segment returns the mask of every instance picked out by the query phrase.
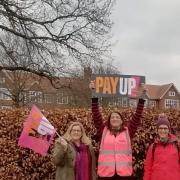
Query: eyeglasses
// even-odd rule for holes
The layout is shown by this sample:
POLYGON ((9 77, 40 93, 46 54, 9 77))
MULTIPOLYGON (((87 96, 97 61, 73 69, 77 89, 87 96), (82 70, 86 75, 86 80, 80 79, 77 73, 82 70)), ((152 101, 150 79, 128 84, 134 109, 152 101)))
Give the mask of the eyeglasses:
POLYGON ((161 127, 157 129, 159 130, 163 131, 161 130, 168 131, 169 129, 170 128, 165 128, 161 127))
POLYGON ((81 133, 81 130, 73 129, 70 131, 73 132, 81 133))

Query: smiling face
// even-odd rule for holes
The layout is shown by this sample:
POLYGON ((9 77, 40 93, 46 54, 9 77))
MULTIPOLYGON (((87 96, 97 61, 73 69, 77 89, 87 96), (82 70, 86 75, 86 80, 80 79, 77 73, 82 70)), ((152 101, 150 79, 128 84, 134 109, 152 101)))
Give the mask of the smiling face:
POLYGON ((169 130, 168 126, 166 125, 161 125, 159 126, 157 132, 158 130, 158 134, 161 139, 167 139, 170 131, 169 130))
POLYGON ((110 123, 111 127, 117 129, 121 127, 123 123, 123 122, 119 114, 114 112, 114 113, 111 114, 110 119, 110 123))
POLYGON ((71 130, 70 132, 70 136, 71 136, 73 142, 75 142, 79 141, 80 142, 81 141, 82 133, 81 127, 78 125, 74 125, 71 130))

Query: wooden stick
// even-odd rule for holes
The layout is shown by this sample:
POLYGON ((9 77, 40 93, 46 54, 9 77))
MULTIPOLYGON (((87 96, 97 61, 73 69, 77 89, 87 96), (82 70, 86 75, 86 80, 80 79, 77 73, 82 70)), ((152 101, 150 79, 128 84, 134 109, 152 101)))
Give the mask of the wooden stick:
POLYGON ((56 134, 57 134, 59 138, 62 138, 57 131, 56 130, 56 134))

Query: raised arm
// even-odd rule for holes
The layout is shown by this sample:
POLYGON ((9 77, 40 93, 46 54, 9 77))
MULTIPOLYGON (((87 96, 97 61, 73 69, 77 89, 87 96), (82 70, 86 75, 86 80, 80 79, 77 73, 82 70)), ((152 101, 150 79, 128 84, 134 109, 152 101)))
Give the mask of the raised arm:
POLYGON ((138 127, 141 123, 140 121, 141 119, 142 113, 144 108, 144 104, 145 102, 144 98, 146 94, 146 90, 144 88, 141 96, 140 96, 136 110, 131 119, 128 126, 130 136, 131 140, 133 138, 136 131, 138 127))
POLYGON ((102 134, 105 124, 104 126, 102 115, 99 109, 98 98, 92 98, 92 117, 94 124, 94 125, 97 130, 97 134, 96 134, 99 141, 101 138, 102 134))

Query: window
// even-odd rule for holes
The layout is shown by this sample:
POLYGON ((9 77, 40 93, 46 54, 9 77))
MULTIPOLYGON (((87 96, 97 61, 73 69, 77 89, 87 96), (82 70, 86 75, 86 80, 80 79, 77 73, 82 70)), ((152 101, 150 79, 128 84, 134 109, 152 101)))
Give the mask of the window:
POLYGON ((42 94, 43 96, 42 92, 38 91, 36 91, 36 99, 38 103, 42 103, 42 94))
POLYGON ((116 97, 114 98, 109 100, 109 101, 108 105, 113 107, 114 106, 123 107, 127 107, 128 105, 128 98, 126 97, 117 97, 119 98, 116 97))
POLYGON ((169 91, 169 96, 175 96, 175 91, 169 91))
POLYGON ((33 91, 29 91, 29 99, 30 101, 34 101, 35 93, 37 92, 33 91))
POLYGON ((12 109, 12 107, 10 106, 0 106, 1 109, 12 109))
POLYGON ((52 95, 50 94, 44 94, 44 102, 47 103, 52 103, 53 101, 52 95))
POLYGON ((42 103, 42 92, 38 91, 29 91, 29 98, 31 102, 35 102, 42 103))
POLYGON ((177 100, 169 99, 165 99, 165 108, 178 108, 179 106, 179 101, 177 100))
POLYGON ((12 98, 11 99, 11 94, 7 88, 0 88, 0 99, 3 100, 11 100, 12 98))
POLYGON ((114 105, 116 106, 123 107, 127 107, 128 105, 128 98, 126 97, 120 97, 118 98, 114 98, 114 105))
POLYGON ((130 99, 129 102, 129 106, 132 107, 137 107, 137 100, 133 99, 130 99))
POLYGON ((121 102, 119 98, 113 98, 115 97, 111 98, 106 98, 106 99, 108 102, 108 106, 112 107, 117 106, 118 106, 120 102, 121 102))
POLYGON ((28 96, 27 92, 20 92, 19 99, 20 101, 26 103, 27 101, 27 94, 28 96))
POLYGON ((1 84, 5 83, 5 78, 4 77, 0 77, 0 82, 1 84))
POLYGON ((122 97, 122 107, 128 107, 128 98, 126 97, 122 97))
POLYGON ((108 106, 113 107, 114 105, 115 107, 117 103, 114 101, 112 100, 108 102, 108 106))
POLYGON ((156 101, 149 101, 149 107, 154 108, 152 107, 156 107, 156 101))
POLYGON ((66 94, 66 97, 63 93, 59 93, 58 95, 57 93, 57 104, 68 104, 69 100, 68 96, 66 94))

